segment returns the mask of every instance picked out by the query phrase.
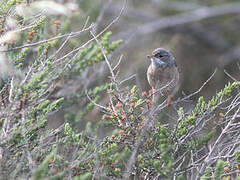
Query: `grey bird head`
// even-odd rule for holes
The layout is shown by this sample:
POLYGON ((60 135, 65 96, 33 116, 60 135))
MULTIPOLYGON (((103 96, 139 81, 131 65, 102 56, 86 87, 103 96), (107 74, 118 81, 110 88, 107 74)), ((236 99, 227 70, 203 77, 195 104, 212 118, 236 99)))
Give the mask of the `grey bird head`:
POLYGON ((175 60, 173 56, 170 52, 163 48, 159 48, 155 49, 152 53, 152 55, 148 55, 147 58, 150 59, 151 59, 152 63, 157 66, 162 66, 169 67, 176 66, 176 64, 175 60))

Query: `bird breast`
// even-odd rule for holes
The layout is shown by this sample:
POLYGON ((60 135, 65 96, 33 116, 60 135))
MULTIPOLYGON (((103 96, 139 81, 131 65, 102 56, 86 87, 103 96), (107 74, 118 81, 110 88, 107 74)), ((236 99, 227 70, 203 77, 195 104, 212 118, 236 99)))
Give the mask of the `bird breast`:
POLYGON ((147 74, 147 76, 149 83, 154 89, 158 89, 162 88, 166 86, 167 87, 163 89, 164 91, 164 89, 168 91, 175 87, 177 84, 179 80, 179 75, 178 70, 176 66, 171 66, 157 67, 151 64, 148 69, 147 74))

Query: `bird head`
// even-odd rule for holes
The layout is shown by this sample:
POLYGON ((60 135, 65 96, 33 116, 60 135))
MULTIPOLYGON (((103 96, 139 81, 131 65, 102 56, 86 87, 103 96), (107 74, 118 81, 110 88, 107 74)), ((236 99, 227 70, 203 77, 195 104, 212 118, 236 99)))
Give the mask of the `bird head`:
POLYGON ((160 48, 158 48, 154 50, 151 55, 147 55, 147 58, 151 60, 154 65, 161 66, 171 66, 176 65, 173 55, 168 51, 166 49, 160 48))

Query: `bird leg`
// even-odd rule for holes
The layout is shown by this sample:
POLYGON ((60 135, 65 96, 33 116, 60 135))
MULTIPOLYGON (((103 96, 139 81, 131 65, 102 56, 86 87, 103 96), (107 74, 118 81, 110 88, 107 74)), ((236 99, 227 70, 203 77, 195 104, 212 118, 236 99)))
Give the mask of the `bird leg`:
POLYGON ((173 97, 169 92, 167 102, 167 107, 169 108, 171 105, 172 99, 173 101, 173 97))

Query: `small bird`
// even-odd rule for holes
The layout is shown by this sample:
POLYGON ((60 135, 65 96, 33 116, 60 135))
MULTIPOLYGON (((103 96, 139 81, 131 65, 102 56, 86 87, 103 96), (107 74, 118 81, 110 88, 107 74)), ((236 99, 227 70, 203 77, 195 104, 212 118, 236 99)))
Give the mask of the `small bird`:
POLYGON ((156 48, 152 53, 152 55, 147 55, 147 58, 151 60, 151 63, 147 71, 147 78, 149 83, 153 90, 153 103, 157 103, 160 95, 167 97, 168 97, 167 102, 168 108, 171 104, 171 103, 173 96, 176 92, 178 90, 179 74, 178 68, 175 60, 173 56, 170 52, 165 49, 161 48, 156 48))

